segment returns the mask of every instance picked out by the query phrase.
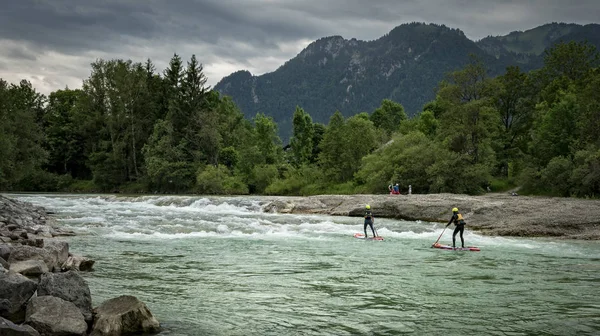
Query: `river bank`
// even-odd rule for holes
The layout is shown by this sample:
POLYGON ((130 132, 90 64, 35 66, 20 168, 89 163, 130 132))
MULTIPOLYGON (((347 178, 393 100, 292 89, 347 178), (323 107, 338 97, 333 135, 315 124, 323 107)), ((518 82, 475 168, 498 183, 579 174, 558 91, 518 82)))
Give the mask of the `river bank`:
POLYGON ((304 197, 287 197, 275 198, 265 206, 265 211, 298 214, 304 213, 346 216, 362 216, 364 204, 370 204, 376 217, 392 218, 408 220, 418 220, 434 222, 446 222, 450 219, 452 207, 458 207, 465 218, 468 229, 475 230, 485 235, 527 237, 551 237, 569 239, 600 240, 600 200, 588 200, 584 199, 517 196, 493 193, 479 196, 447 194, 379 195, 324 195, 304 197))

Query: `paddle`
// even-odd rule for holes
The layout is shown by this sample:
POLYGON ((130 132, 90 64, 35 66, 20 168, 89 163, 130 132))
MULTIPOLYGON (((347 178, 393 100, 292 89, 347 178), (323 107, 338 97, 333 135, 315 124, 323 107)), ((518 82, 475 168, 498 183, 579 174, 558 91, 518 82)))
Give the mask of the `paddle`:
POLYGON ((442 232, 434 244, 432 244, 432 247, 436 245, 439 241, 444 232, 447 227, 448 226, 444 227, 444 228, 442 232))

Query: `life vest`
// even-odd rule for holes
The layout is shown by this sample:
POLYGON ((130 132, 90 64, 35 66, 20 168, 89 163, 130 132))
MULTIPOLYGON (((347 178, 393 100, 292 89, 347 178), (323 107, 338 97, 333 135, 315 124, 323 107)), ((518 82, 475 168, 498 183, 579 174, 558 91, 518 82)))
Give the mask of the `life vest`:
POLYGON ((463 214, 457 213, 457 216, 455 220, 455 224, 458 225, 464 225, 465 223, 464 219, 462 215, 463 214))
POLYGON ((366 209, 364 218, 370 220, 372 219, 372 214, 371 210, 367 210, 366 209))

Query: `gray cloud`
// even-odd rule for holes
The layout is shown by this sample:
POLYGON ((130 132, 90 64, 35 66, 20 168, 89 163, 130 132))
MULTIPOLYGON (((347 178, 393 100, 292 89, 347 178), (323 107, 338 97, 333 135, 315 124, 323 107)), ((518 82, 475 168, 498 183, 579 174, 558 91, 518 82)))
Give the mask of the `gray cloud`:
POLYGON ((4 0, 0 14, 0 77, 15 83, 22 78, 29 79, 40 90, 45 93, 65 86, 76 87, 89 75, 89 63, 98 58, 129 58, 138 62, 150 57, 162 71, 175 51, 187 60, 194 53, 203 64, 211 85, 235 70, 247 69, 256 74, 272 71, 296 54, 310 42, 321 37, 334 35, 365 40, 376 39, 400 24, 413 21, 442 24, 463 30, 469 38, 479 39, 489 35, 503 35, 516 30, 526 30, 552 21, 582 23, 596 22, 600 6, 597 0, 574 0, 567 2, 556 0, 373 0, 369 1, 359 0, 176 0, 99 0, 91 1, 69 0, 4 0))

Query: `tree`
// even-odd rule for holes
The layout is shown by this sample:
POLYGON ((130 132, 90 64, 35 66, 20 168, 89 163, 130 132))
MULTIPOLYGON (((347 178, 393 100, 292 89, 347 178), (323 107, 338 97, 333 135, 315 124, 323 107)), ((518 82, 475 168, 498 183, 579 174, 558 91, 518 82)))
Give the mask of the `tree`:
POLYGON ((370 117, 370 119, 376 127, 385 130, 388 136, 397 131, 402 121, 407 119, 407 116, 402 105, 398 103, 392 101, 388 99, 384 99, 382 102, 380 107, 376 109, 370 117))
POLYGON ((301 108, 297 106, 293 116, 293 135, 290 144, 292 152, 292 161, 297 167, 309 163, 313 148, 312 140, 314 133, 312 117, 301 108))
POLYGON ((495 106, 499 113, 499 120, 502 126, 502 132, 500 136, 500 147, 498 151, 499 167, 499 173, 505 177, 509 177, 509 163, 521 154, 520 151, 515 151, 518 147, 518 141, 527 136, 532 125, 534 108, 533 104, 534 100, 533 94, 529 88, 527 75, 520 71, 519 67, 508 67, 505 74, 497 78, 499 86, 493 98, 495 106))
POLYGON ((29 184, 28 177, 40 172, 42 166, 46 161, 47 153, 42 147, 44 137, 40 126, 45 98, 33 88, 30 82, 23 80, 17 85, 7 83, 0 78, 0 189, 11 190, 15 188, 28 189, 33 188, 29 184))
POLYGON ((268 117, 261 113, 257 113, 254 120, 256 131, 256 138, 255 142, 261 155, 265 160, 261 163, 272 164, 278 163, 281 161, 282 153, 282 144, 277 132, 277 124, 273 121, 272 117, 268 117))
POLYGON ((46 136, 46 144, 49 154, 49 161, 47 165, 49 171, 60 174, 68 174, 75 178, 85 176, 83 138, 74 119, 74 108, 76 103, 83 93, 81 90, 73 90, 65 89, 52 92, 49 97, 48 103, 44 117, 44 125, 46 136))
POLYGON ((331 117, 328 124, 320 144, 319 164, 326 175, 330 178, 339 179, 341 174, 341 168, 345 159, 340 155, 340 150, 344 145, 344 127, 345 121, 343 115, 337 110, 331 117))

